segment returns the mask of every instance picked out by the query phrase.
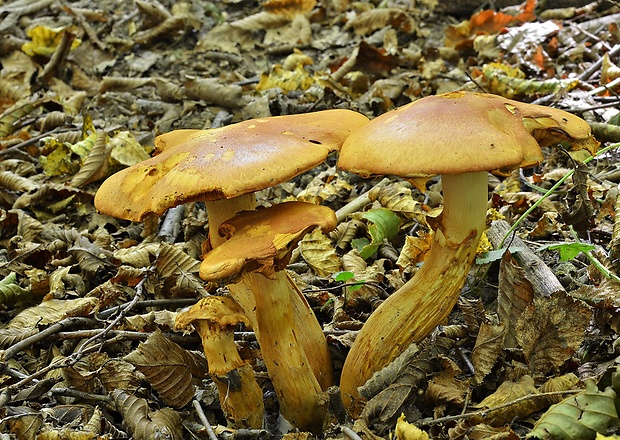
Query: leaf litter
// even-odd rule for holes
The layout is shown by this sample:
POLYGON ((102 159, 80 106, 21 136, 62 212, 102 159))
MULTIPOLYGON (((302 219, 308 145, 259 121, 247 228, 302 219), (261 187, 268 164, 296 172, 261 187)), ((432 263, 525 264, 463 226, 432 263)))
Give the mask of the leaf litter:
MULTIPOLYGON (((326 438, 518 438, 563 439, 613 436, 618 428, 618 278, 620 239, 617 162, 619 57, 618 7, 604 2, 569 1, 553 10, 532 0, 500 10, 476 9, 483 2, 411 1, 356 2, 271 0, 267 2, 79 2, 68 5, 53 1, 18 0, 0 4, 0 344, 3 350, 0 384, 0 430, 21 438, 207 438, 209 429, 216 438, 283 436, 287 429, 277 422, 277 404, 253 332, 241 327, 234 333, 240 356, 253 368, 265 396, 266 417, 262 428, 242 433, 227 427, 214 383, 207 377, 199 338, 176 329, 173 322, 183 308, 209 295, 226 295, 225 287, 199 280, 198 269, 209 225, 201 201, 138 224, 103 216, 92 206, 95 192, 105 177, 150 157, 156 135, 179 129, 207 129, 255 118, 337 108, 355 109, 371 118, 421 97, 456 90, 484 91, 576 112, 590 123, 605 152, 589 158, 552 148, 538 168, 490 181, 489 248, 481 251, 451 319, 369 381, 366 408, 359 420, 330 419, 319 434, 326 438)), ((288 267, 325 329, 337 373, 359 327, 379 304, 422 266, 443 201, 437 178, 421 181, 362 179, 337 170, 333 154, 324 164, 286 184, 260 192, 258 201, 264 205, 295 199, 326 205, 336 210, 340 224, 329 236, 317 230, 303 238, 288 267)))

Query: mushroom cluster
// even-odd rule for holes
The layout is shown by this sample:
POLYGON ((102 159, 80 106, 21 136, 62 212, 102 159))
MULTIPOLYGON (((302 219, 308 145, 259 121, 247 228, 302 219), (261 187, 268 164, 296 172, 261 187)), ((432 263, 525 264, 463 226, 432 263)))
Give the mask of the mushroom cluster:
POLYGON ((94 201, 100 212, 139 222, 149 213, 162 215, 169 207, 202 200, 207 208, 209 225, 208 244, 200 270, 201 279, 226 283, 232 298, 219 302, 227 311, 222 317, 211 309, 217 301, 202 301, 186 314, 179 316, 178 326, 194 325, 201 333, 206 356, 215 363, 212 373, 221 393, 231 397, 221 404, 233 426, 258 426, 262 417, 254 380, 237 354, 231 334, 233 322, 243 322, 254 329, 283 414, 296 428, 318 432, 323 428, 328 416, 325 390, 334 382, 331 360, 323 331, 305 298, 285 270, 294 246, 310 228, 334 229, 337 220, 330 208, 298 202, 288 202, 257 210, 254 192, 286 181, 321 163, 331 151, 340 150, 339 168, 367 177, 386 174, 412 180, 440 174, 444 200, 443 211, 435 226, 432 246, 419 272, 372 313, 358 335, 343 365, 340 389, 350 415, 357 416, 365 403, 356 390, 374 374, 398 356, 408 345, 425 337, 431 330, 446 319, 456 302, 470 270, 485 223, 488 193, 487 182, 488 172, 504 174, 517 167, 531 167, 543 161, 541 148, 559 142, 594 152, 598 146, 586 122, 564 111, 510 100, 496 95, 466 92, 456 92, 426 97, 369 121, 365 116, 345 109, 251 120, 212 130, 179 130, 157 137, 155 157, 113 175, 101 187, 94 201), (240 375, 243 368, 244 380, 240 394, 230 394, 222 375, 240 375), (231 365, 221 365, 222 352, 231 365))
POLYGON ((565 111, 516 101, 489 94, 466 92, 453 92, 446 94, 426 97, 375 118, 348 137, 341 149, 338 165, 342 169, 367 177, 377 175, 393 175, 412 179, 440 174, 444 200, 442 213, 434 232, 433 243, 421 269, 407 283, 394 293, 371 314, 358 335, 345 361, 340 384, 342 396, 352 415, 358 415, 364 404, 357 390, 375 373, 392 361, 413 342, 420 340, 446 319, 456 303, 474 259, 479 240, 485 227, 488 192, 488 172, 506 174, 512 169, 537 165, 544 159, 540 148, 565 141, 575 149, 587 149, 593 153, 599 145, 585 121, 565 111))
MULTIPOLYGON (((149 214, 161 215, 169 208, 186 203, 200 201, 206 204, 209 225, 208 248, 216 249, 227 240, 218 233, 220 224, 242 211, 250 211, 257 207, 254 192, 285 182, 323 162, 330 152, 338 150, 348 135, 369 120, 355 111, 335 109, 303 114, 254 119, 211 130, 178 130, 159 136, 155 141, 156 153, 154 157, 114 174, 102 184, 95 197, 95 205, 100 212, 133 221, 141 221, 149 214)), ((255 332, 263 353, 275 351, 270 347, 280 347, 282 334, 266 328, 272 322, 278 323, 286 318, 290 334, 285 337, 297 342, 286 350, 300 350, 296 355, 300 365, 288 365, 291 369, 285 380, 298 388, 298 392, 278 395, 285 402, 282 412, 297 428, 317 431, 322 429, 325 418, 325 406, 315 395, 333 385, 333 370, 327 343, 317 319, 302 293, 286 273, 274 271, 275 281, 260 275, 249 281, 243 276, 238 283, 228 285, 229 293, 241 307, 255 332), (279 306, 283 316, 273 317, 269 308, 257 307, 256 298, 273 291, 273 298, 286 297, 286 302, 279 306), (309 410, 307 391, 294 375, 297 368, 311 372, 314 380, 312 396, 317 408, 309 410)), ((275 359, 266 364, 278 364, 275 359)), ((284 380, 277 376, 276 382, 284 380)))

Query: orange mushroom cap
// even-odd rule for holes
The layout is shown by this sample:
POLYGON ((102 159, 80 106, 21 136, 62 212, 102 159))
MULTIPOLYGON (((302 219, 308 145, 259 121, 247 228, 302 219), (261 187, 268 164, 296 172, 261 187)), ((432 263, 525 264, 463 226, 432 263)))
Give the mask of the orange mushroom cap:
POLYGON ((302 202, 286 202, 263 209, 242 212, 220 225, 219 234, 228 238, 228 240, 205 255, 200 268, 200 277, 206 281, 225 280, 233 280, 244 272, 258 272, 269 278, 273 278, 275 271, 282 270, 288 263, 292 251, 301 238, 311 229, 318 226, 326 231, 334 229, 337 223, 335 214, 329 207, 302 202))
POLYGON ((544 159, 540 148, 557 142, 570 141, 574 149, 585 148, 594 153, 599 144, 592 136, 589 125, 580 118, 561 110, 520 102, 489 94, 466 92, 452 92, 447 94, 426 97, 375 118, 370 124, 360 127, 346 140, 341 150, 339 164, 341 168, 365 176, 386 174, 407 177, 416 177, 440 174, 456 174, 468 172, 489 171, 504 174, 515 168, 533 166, 544 159))
POLYGON ((320 164, 331 151, 338 150, 348 135, 368 121, 365 116, 350 110, 335 109, 305 114, 270 117, 250 120, 215 129, 205 130, 178 130, 159 136, 156 140, 156 148, 159 154, 152 158, 114 174, 102 184, 95 197, 95 205, 101 212, 117 217, 140 222, 147 213, 163 214, 168 208, 181 204, 199 200, 211 201, 231 198, 282 183, 320 164))

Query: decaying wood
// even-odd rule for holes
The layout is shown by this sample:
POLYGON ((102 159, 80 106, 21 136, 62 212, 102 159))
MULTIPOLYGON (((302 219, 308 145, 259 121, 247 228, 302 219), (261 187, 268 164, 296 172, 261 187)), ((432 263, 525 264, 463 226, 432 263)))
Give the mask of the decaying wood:
MULTIPOLYGON (((532 285, 537 295, 542 296, 549 296, 554 293, 559 292, 565 292, 564 288, 548 266, 532 251, 528 247, 520 238, 515 235, 511 235, 505 241, 504 246, 509 246, 512 252, 514 258, 524 270, 527 279, 532 285)), ((501 219, 493 222, 487 233, 489 239, 495 248, 498 248, 500 244, 510 229, 510 225, 501 219)))

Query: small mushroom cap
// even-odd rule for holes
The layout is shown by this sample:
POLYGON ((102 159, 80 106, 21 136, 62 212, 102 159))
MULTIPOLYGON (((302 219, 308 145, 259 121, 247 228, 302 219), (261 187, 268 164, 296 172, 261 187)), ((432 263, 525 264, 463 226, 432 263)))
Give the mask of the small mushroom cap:
POLYGON ((219 232, 221 236, 228 237, 227 241, 206 254, 200 267, 200 277, 207 281, 224 280, 229 281, 233 280, 244 272, 258 272, 269 278, 273 278, 276 271, 283 269, 289 261, 292 250, 308 231, 318 226, 327 231, 334 229, 337 223, 335 214, 329 207, 302 202, 285 202, 268 208, 242 212, 220 225, 219 232))
POLYGON ((176 329, 182 329, 186 328, 195 321, 200 321, 206 324, 211 331, 216 331, 234 328, 237 324, 241 323, 250 328, 250 322, 239 305, 232 299, 228 297, 214 296, 210 296, 201 299, 188 310, 177 315, 175 325, 176 329))
POLYGON ((574 148, 586 148, 594 153, 599 144, 592 136, 589 125, 581 119, 565 111, 537 105, 522 103, 495 95, 469 92, 452 92, 446 94, 426 97, 382 115, 361 127, 349 136, 342 147, 338 163, 341 168, 364 176, 377 175, 394 175, 411 178, 439 174, 458 174, 467 172, 490 171, 504 174, 515 168, 532 166, 541 162, 543 158, 541 147, 564 141, 572 142, 574 148))
POLYGON ((280 116, 250 120, 212 130, 178 130, 159 136, 155 142, 158 155, 114 174, 102 184, 95 197, 95 205, 100 212, 117 217, 140 222, 147 213, 163 214, 168 208, 181 204, 201 200, 211 201, 231 198, 282 183, 320 164, 331 151, 338 150, 347 136, 369 120, 365 116, 350 110, 335 109, 305 114, 280 116))

